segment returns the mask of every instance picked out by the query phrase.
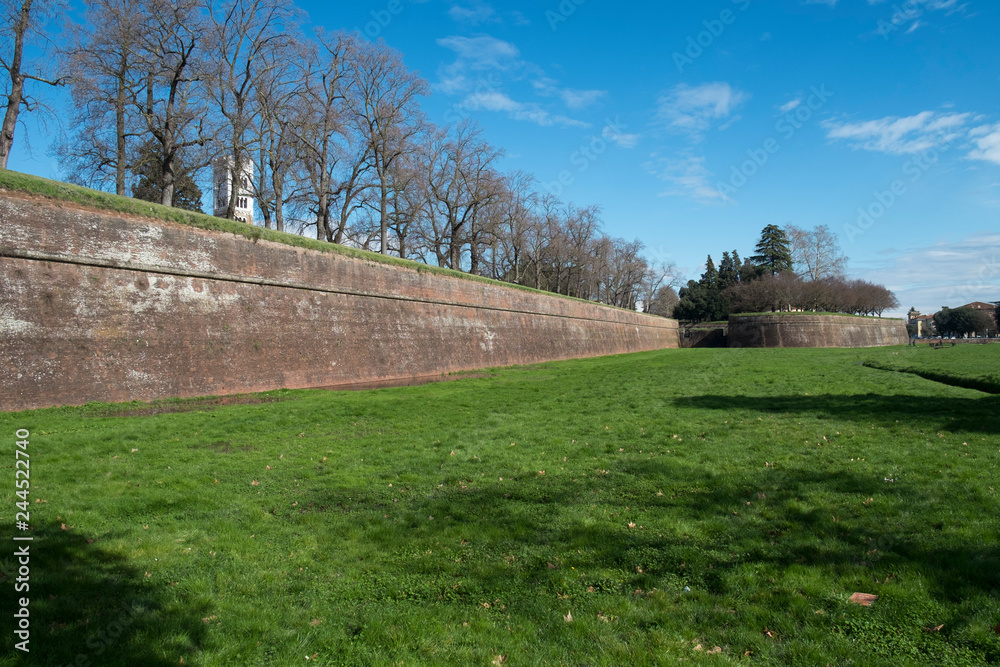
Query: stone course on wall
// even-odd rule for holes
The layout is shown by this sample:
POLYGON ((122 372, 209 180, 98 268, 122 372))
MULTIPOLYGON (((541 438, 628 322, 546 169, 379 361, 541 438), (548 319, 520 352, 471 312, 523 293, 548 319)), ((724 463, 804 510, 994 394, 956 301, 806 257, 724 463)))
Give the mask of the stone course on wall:
POLYGON ((95 401, 122 401, 229 394, 388 380, 484 368, 678 347, 678 333, 675 321, 493 283, 435 274, 418 264, 399 266, 147 219, 131 218, 14 193, 0 192, 0 357, 8 364, 0 380, 0 410, 7 411, 95 401))
POLYGON ((908 336, 904 321, 897 319, 827 315, 816 315, 804 313, 752 315, 734 315, 729 317, 728 342, 730 348, 752 347, 757 348, 804 347, 823 348, 827 347, 850 348, 861 348, 908 344, 908 336))

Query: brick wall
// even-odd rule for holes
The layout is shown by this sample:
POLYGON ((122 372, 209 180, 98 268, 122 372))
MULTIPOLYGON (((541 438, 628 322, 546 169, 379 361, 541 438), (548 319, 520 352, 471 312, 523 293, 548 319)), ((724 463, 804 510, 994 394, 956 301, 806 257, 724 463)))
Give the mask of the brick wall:
POLYGON ((0 192, 0 358, 11 363, 0 379, 0 410, 14 410, 97 401, 118 401, 228 394, 403 378, 465 370, 678 347, 677 322, 589 303, 428 272, 419 265, 400 267, 186 226, 95 211, 33 197, 0 192))
POLYGON ((904 322, 898 319, 878 318, 867 318, 832 315, 813 315, 801 313, 790 314, 730 316, 728 330, 729 347, 816 347, 861 348, 908 344, 908 337, 904 322))

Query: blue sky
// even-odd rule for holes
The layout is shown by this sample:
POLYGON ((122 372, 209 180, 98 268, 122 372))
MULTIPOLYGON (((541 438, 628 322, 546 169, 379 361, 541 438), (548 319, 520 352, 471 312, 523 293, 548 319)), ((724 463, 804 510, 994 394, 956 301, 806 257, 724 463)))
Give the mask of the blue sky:
MULTIPOLYGON (((313 23, 332 29, 357 29, 402 51, 408 65, 427 79, 435 93, 422 103, 428 118, 441 125, 471 116, 484 128, 486 138, 506 151, 504 167, 532 172, 546 189, 579 206, 599 205, 607 233, 645 242, 649 259, 675 261, 689 278, 697 277, 709 252, 718 261, 724 249, 749 255, 765 224, 830 225, 850 259, 849 274, 886 284, 899 295, 902 313, 912 305, 925 312, 976 300, 1000 300, 1000 165, 1000 4, 992 0, 733 0, 645 3, 633 9, 605 0, 544 0, 533 3, 479 0, 357 0, 351 3, 300 2, 313 23)), ((29 122, 33 157, 19 140, 9 167, 53 178, 60 174, 45 150, 46 135, 29 122)))

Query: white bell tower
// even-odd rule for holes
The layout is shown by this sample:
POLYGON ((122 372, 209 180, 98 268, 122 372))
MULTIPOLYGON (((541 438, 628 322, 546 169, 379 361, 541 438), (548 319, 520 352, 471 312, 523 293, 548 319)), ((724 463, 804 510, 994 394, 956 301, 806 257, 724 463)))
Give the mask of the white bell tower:
MULTIPOLYGON (((234 173, 234 159, 230 157, 220 157, 213 162, 213 185, 214 215, 223 218, 226 214, 230 197, 233 191, 234 173)), ((249 162, 243 166, 243 172, 238 180, 239 186, 237 193, 235 212, 235 219, 252 225, 254 204, 252 183, 253 177, 253 164, 249 162)))

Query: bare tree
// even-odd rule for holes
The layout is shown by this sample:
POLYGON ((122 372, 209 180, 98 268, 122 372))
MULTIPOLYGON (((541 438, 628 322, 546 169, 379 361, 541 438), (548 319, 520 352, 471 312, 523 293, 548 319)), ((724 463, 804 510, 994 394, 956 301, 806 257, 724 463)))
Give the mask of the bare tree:
POLYGON ((62 52, 63 67, 68 72, 75 112, 71 120, 74 136, 67 142, 54 147, 61 163, 69 172, 72 180, 86 185, 100 187, 113 185, 116 194, 126 196, 126 181, 131 165, 132 142, 139 134, 129 101, 135 94, 142 78, 136 66, 138 44, 143 28, 139 13, 134 11, 135 3, 125 0, 89 0, 85 6, 89 21, 83 25, 73 26, 71 42, 62 52))
POLYGON ((257 107, 257 123, 253 132, 256 177, 253 184, 255 196, 262 215, 265 228, 271 228, 273 222, 275 230, 284 231, 286 207, 300 200, 301 190, 295 184, 294 173, 299 161, 296 138, 296 128, 300 123, 302 116, 300 109, 305 75, 298 49, 289 46, 279 50, 273 55, 282 64, 268 69, 253 81, 254 102, 257 107))
POLYGON ((342 227, 336 238, 330 224, 336 170, 344 154, 341 147, 348 137, 342 113, 350 82, 349 75, 356 44, 352 38, 342 33, 329 36, 322 32, 317 32, 317 46, 311 52, 304 79, 301 119, 295 128, 296 138, 296 149, 299 153, 317 229, 316 239, 341 242, 342 227))
POLYGON ((45 74, 40 66, 25 62, 25 46, 32 41, 45 41, 44 27, 47 18, 59 8, 58 3, 41 2, 41 11, 33 6, 33 0, 0 0, 0 69, 7 73, 3 81, 7 101, 6 108, 0 132, 0 169, 6 169, 13 144, 18 119, 22 106, 28 113, 37 110, 39 103, 25 92, 26 81, 34 81, 53 86, 62 85, 66 79, 61 77, 53 78, 45 74))
MULTIPOLYGON (((179 156, 188 149, 203 146, 212 139, 211 125, 205 121, 208 115, 201 83, 202 40, 205 32, 205 25, 196 0, 148 0, 133 9, 142 13, 140 17, 145 27, 139 43, 137 67, 146 74, 144 83, 135 92, 131 101, 157 146, 155 159, 160 163, 162 177, 162 203, 169 206, 173 198, 173 192, 178 176, 177 169, 179 156)), ((206 158, 200 161, 188 159, 189 168, 194 171, 208 163, 206 158)))
POLYGON ((830 277, 843 276, 848 259, 842 252, 836 235, 827 225, 820 225, 810 231, 790 224, 784 227, 789 243, 789 248, 797 275, 812 280, 830 277))
POLYGON ((530 232, 536 221, 533 209, 537 202, 537 195, 534 190, 534 178, 523 170, 505 176, 504 190, 496 205, 499 216, 492 254, 492 277, 519 284, 522 282, 525 266, 525 258, 530 232))
MULTIPOLYGON (((465 120, 454 131, 454 137, 440 132, 432 142, 428 162, 427 216, 432 232, 438 264, 461 270, 463 252, 470 230, 474 229, 481 209, 500 194, 499 178, 493 166, 502 154, 482 139, 480 128, 465 120)), ((472 263, 477 264, 477 250, 473 249, 472 263)))
POLYGON ((427 83, 415 73, 406 68, 399 53, 386 46, 381 40, 376 43, 356 40, 357 59, 352 72, 352 85, 346 102, 352 123, 367 145, 378 188, 380 243, 382 254, 388 254, 389 201, 391 196, 392 168, 398 159, 415 149, 413 139, 421 130, 421 121, 417 98, 428 93, 427 83))
MULTIPOLYGON (((225 148, 220 152, 232 160, 231 176, 235 184, 245 170, 245 165, 252 161, 250 155, 254 128, 262 111, 253 101, 257 86, 275 68, 281 67, 289 54, 286 49, 290 44, 296 16, 295 6, 281 0, 205 0, 205 12, 207 17, 205 66, 207 91, 213 107, 225 118, 225 148)), ((231 189, 225 217, 233 220, 240 189, 235 187, 231 189)))

